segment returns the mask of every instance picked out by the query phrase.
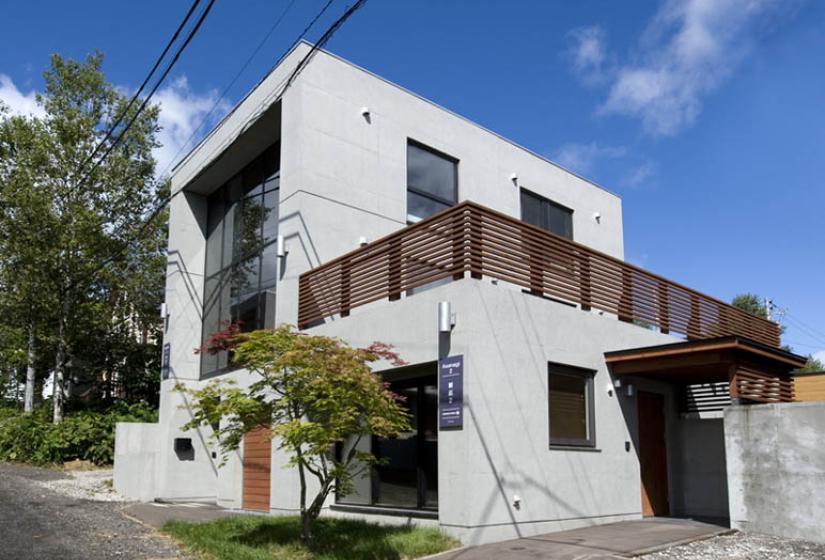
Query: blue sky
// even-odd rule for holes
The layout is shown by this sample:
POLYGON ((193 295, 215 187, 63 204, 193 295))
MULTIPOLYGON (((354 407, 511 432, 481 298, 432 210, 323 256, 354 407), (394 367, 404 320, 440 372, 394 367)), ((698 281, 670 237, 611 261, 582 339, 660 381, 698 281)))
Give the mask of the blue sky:
MULTIPOLYGON (((567 166, 623 196, 626 260, 725 300, 744 290, 769 296, 785 311, 786 341, 802 354, 825 352, 825 157, 825 1, 783 0, 512 1, 371 0, 333 37, 328 49, 567 166)), ((107 79, 127 89, 136 88, 189 6, 184 1, 105 2, 91 0, 79 3, 9 2, 0 21, 0 97, 16 111, 36 111, 31 93, 42 88, 41 74, 52 51, 78 58, 97 48, 105 52, 107 79)), ((157 153, 164 169, 214 105, 216 109, 207 126, 257 82, 321 6, 324 0, 295 0, 282 23, 224 98, 220 94, 287 5, 289 0, 220 0, 161 92, 165 147, 157 153)), ((337 0, 309 37, 313 40, 346 5, 337 0)))

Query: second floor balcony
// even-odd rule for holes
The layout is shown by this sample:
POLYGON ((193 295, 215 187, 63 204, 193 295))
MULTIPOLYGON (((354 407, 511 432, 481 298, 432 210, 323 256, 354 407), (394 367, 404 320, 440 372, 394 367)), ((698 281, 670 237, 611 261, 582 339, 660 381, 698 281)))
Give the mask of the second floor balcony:
POLYGON ((691 340, 737 335, 774 347, 781 343, 777 324, 741 310, 719 300, 615 258, 472 202, 466 201, 317 267, 301 275, 299 283, 299 328, 307 328, 335 316, 347 316, 354 308, 381 300, 393 301, 433 283, 472 278, 486 278, 577 307, 584 312, 600 312, 619 320, 691 340))

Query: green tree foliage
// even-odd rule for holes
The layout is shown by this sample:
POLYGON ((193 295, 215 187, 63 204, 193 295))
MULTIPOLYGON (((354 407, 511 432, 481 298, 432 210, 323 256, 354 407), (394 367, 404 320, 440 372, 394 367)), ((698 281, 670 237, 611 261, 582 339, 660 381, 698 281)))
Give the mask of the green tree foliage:
MULTIPOLYGON (((104 56, 97 52, 81 62, 53 55, 50 68, 44 73, 45 91, 37 98, 46 113, 42 118, 0 115, 0 310, 0 344, 9 352, 22 350, 28 363, 45 359, 47 366, 38 363, 41 378, 53 370, 55 385, 53 421, 61 422, 66 382, 88 385, 104 379, 146 377, 157 362, 158 307, 162 299, 165 234, 165 222, 163 214, 145 229, 139 226, 167 187, 154 181, 155 162, 151 152, 156 145, 158 107, 145 109, 126 132, 122 127, 102 147, 113 151, 96 167, 89 157, 117 117, 124 113, 128 100, 104 78, 101 68, 104 56), (28 342, 32 340, 33 352, 28 352, 28 342)), ((126 114, 125 123, 133 116, 136 106, 126 114)))
POLYGON ((76 459, 89 461, 100 466, 112 464, 114 457, 115 426, 117 422, 157 422, 157 410, 143 403, 129 405, 120 403, 104 411, 84 410, 67 412, 64 422, 56 425, 50 422, 51 410, 46 406, 37 407, 32 415, 24 415, 13 409, 0 408, 0 461, 22 462, 39 465, 58 464, 76 459))
POLYGON ((804 373, 821 372, 825 371, 825 363, 811 355, 809 355, 806 363, 804 367, 799 369, 795 370, 795 373, 804 373))
POLYGON ((764 300, 764 299, 753 293, 743 293, 735 296, 732 301, 731 305, 758 317, 767 319, 768 313, 764 300))
POLYGON ((289 465, 297 467, 300 481, 300 503, 303 542, 310 548, 313 542, 312 527, 330 493, 345 495, 352 492, 354 477, 365 475, 377 460, 371 453, 359 449, 358 442, 371 436, 389 437, 409 429, 408 414, 399 400, 370 368, 370 363, 384 359, 400 365, 400 359, 385 345, 376 342, 368 348, 352 348, 336 338, 300 334, 292 326, 282 325, 273 330, 264 330, 242 333, 234 326, 211 336, 203 350, 211 352, 231 349, 235 363, 251 372, 256 380, 245 390, 229 382, 215 381, 198 390, 179 389, 193 396, 193 418, 183 429, 220 425, 215 435, 226 460, 227 455, 238 448, 247 432, 262 427, 269 429, 274 442, 289 455, 289 465), (307 480, 311 476, 317 480, 317 493, 308 503, 307 480))

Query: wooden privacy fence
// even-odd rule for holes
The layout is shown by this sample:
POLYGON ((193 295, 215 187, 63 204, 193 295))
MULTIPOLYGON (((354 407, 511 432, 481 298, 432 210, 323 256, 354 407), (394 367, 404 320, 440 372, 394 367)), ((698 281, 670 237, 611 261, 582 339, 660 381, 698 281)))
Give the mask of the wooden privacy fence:
POLYGON ((595 310, 614 315, 620 320, 695 339, 739 335, 776 347, 780 344, 778 325, 625 262, 472 202, 464 202, 324 264, 301 275, 299 282, 299 327, 306 328, 334 315, 347 316, 352 308, 383 299, 395 300, 411 290, 445 279, 462 279, 468 272, 472 278, 486 277, 518 286, 535 294, 577 305, 583 310, 595 310))

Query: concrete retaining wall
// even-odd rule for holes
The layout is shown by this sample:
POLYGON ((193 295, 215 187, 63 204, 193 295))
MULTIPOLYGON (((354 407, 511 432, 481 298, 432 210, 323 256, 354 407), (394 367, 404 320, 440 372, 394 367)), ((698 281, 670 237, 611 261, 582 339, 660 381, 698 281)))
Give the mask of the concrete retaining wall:
POLYGON ((725 443, 726 447, 731 527, 740 529, 825 543, 825 416, 825 402, 801 402, 795 403, 729 407, 725 413, 725 443))
POLYGON ((116 426, 114 469, 114 489, 126 498, 142 501, 151 501, 156 496, 156 476, 159 424, 155 423, 130 423, 118 422, 116 426))

